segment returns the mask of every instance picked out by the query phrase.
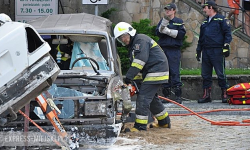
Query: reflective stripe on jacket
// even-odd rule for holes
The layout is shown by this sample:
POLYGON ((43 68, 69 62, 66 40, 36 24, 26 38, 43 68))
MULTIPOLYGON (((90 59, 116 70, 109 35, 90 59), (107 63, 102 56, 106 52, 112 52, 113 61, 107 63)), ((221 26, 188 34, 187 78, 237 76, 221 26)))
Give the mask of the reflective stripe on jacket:
POLYGON ((169 78, 169 72, 168 61, 162 49, 161 48, 154 40, 147 36, 143 34, 137 34, 133 37, 132 37, 130 42, 129 47, 131 66, 128 71, 126 75, 127 78, 131 79, 131 80, 135 78, 138 73, 141 72, 142 74, 143 82, 149 84, 156 84, 167 83, 169 78))

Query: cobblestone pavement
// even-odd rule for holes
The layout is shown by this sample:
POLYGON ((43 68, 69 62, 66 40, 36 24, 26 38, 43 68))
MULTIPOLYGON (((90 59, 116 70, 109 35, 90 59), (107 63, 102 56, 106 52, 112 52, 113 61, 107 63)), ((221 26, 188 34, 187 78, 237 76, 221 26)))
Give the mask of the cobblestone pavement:
MULTIPOLYGON (((180 127, 184 130, 192 130, 193 136, 186 138, 187 142, 183 144, 173 143, 169 145, 163 146, 153 146, 150 148, 146 146, 141 149, 153 149, 151 148, 158 149, 186 149, 188 150, 195 149, 199 150, 204 149, 209 149, 228 150, 232 149, 243 150, 250 150, 250 126, 221 126, 213 125, 195 116, 187 116, 183 117, 171 117, 173 121, 172 128, 174 129, 180 127), (180 126, 174 124, 178 122, 182 122, 180 126)), ((237 116, 221 115, 217 116, 211 115, 205 117, 208 119, 219 121, 228 120, 234 120, 239 121, 250 118, 250 116, 237 116)))
MULTIPOLYGON (((133 133, 121 133, 117 141, 114 145, 107 147, 93 147, 88 150, 119 150, 186 150, 250 150, 250 126, 225 126, 211 125, 211 123, 204 120, 196 116, 171 116, 171 122, 172 126, 171 129, 149 129, 145 132, 133 133)), ((250 105, 235 105, 223 104, 219 100, 211 102, 213 103, 198 104, 197 101, 184 101, 183 104, 185 106, 196 112, 218 109, 235 109, 250 108, 250 105)), ((221 111, 201 115, 209 120, 218 121, 237 121, 241 122, 243 120, 250 119, 250 111, 221 111)), ((163 105, 168 108, 169 115, 170 114, 190 113, 188 111, 181 107, 171 103, 168 103, 163 105)))
MULTIPOLYGON (((159 128, 148 129, 146 132, 142 131, 138 133, 121 133, 117 140, 115 144, 107 146, 87 146, 79 149, 90 150, 250 150, 250 126, 225 126, 211 125, 211 123, 204 120, 196 116, 171 116, 171 129, 167 129, 159 128)), ((221 112, 217 112, 206 114, 201 115, 209 120, 218 121, 237 121, 241 122, 243 120, 250 119, 250 111, 223 111, 221 112)), ((185 106, 196 112, 209 110, 220 109, 231 109, 250 108, 250 105, 234 105, 224 104, 219 101, 214 101, 211 103, 202 104, 198 104, 197 101, 184 101, 183 104, 185 106)), ((169 115, 170 114, 188 113, 185 109, 173 104, 168 103, 163 105, 168 108, 169 115)))
MULTIPOLYGON (((166 131, 166 137, 162 136, 162 133, 157 135, 157 131, 152 135, 148 136, 154 136, 155 140, 159 140, 157 138, 165 138, 165 142, 161 139, 161 142, 159 143, 155 141, 150 142, 144 140, 149 137, 137 136, 139 137, 133 136, 128 137, 124 135, 120 135, 125 137, 118 140, 116 144, 109 148, 113 150, 116 148, 120 150, 163 150, 250 150, 250 126, 221 126, 213 125, 195 116, 177 116, 175 117, 171 117, 172 123, 172 128, 166 131), (184 133, 188 132, 186 136, 179 136, 176 141, 171 140, 171 138, 177 139, 174 134, 179 131, 184 133), (189 130, 192 134, 188 133, 189 130)), ((241 121, 250 118, 250 116, 228 115, 206 115, 205 117, 212 120, 217 121, 241 121)))
MULTIPOLYGON (((136 136, 127 136, 122 134, 120 135, 126 138, 119 141, 113 146, 120 149, 147 150, 155 149, 153 150, 219 150, 250 150, 250 126, 224 126, 212 125, 208 122, 196 116, 172 116, 171 119, 172 125, 172 129, 162 132, 166 132, 165 136, 163 133, 157 133, 157 129, 154 133, 144 136, 139 135, 136 141, 136 136), (154 136, 150 143, 149 137, 145 136, 154 136), (133 139, 134 137, 135 141, 125 141, 133 139), (161 140, 161 142, 156 142, 157 140, 161 140), (167 139, 164 141, 163 139, 167 139)), ((185 106, 196 112, 217 109, 235 109, 250 108, 250 105, 234 105, 224 104, 219 101, 214 101, 211 103, 202 104, 198 104, 197 101, 184 101, 183 104, 185 106)), ((220 112, 215 112, 202 115, 204 117, 210 120, 217 121, 237 121, 241 122, 243 120, 250 119, 250 111, 222 111, 220 112)), ((168 109, 169 113, 170 114, 189 113, 185 109, 170 103, 164 104, 168 109)))

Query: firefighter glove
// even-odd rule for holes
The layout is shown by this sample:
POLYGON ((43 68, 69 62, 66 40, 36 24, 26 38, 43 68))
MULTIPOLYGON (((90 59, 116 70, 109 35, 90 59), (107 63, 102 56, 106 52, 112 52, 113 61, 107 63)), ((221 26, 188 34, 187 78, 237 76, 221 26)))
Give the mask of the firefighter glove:
POLYGON ((197 49, 196 53, 196 57, 197 61, 200 61, 201 55, 201 51, 198 51, 197 49))
POLYGON ((166 26, 167 27, 161 26, 160 25, 159 32, 165 34, 166 34, 174 38, 176 38, 178 33, 178 30, 170 29, 166 26))
POLYGON ((164 16, 162 19, 161 25, 165 27, 166 26, 169 24, 169 20, 167 18, 166 20, 164 16))
POLYGON ((167 28, 168 23, 169 25, 169 20, 168 20, 164 18, 162 18, 162 21, 159 27, 159 31, 161 34, 163 30, 166 26, 167 28))
POLYGON ((230 46, 227 42, 225 45, 224 43, 223 50, 223 54, 226 58, 227 57, 230 55, 230 46))
POLYGON ((127 83, 127 85, 130 84, 131 84, 131 80, 126 77, 124 81, 126 85, 127 83))
POLYGON ((159 32, 165 34, 170 35, 171 31, 168 27, 164 26, 166 27, 163 26, 160 26, 159 32))

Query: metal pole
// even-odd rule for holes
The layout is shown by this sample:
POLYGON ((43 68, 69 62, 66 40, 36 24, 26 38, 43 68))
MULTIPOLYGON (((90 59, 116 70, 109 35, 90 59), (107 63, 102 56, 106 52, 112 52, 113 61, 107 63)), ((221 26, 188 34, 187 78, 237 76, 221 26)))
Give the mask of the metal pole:
POLYGON ((98 16, 98 5, 95 5, 95 15, 98 16))
MULTIPOLYGON (((26 138, 27 139, 29 128, 29 120, 26 118, 24 118, 24 134, 26 138)), ((25 105, 25 115, 29 116, 30 110, 30 103, 29 103, 25 105)), ((28 150, 28 141, 25 141, 24 145, 25 143, 25 150, 28 150)))

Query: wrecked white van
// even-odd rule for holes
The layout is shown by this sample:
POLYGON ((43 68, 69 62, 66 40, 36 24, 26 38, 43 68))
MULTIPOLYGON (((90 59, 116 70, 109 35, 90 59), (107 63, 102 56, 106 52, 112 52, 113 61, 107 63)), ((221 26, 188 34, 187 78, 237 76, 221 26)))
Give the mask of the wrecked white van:
MULTIPOLYGON (((78 14, 62 14, 46 16, 33 21, 29 22, 37 31, 46 42, 48 42, 51 48, 50 54, 54 59, 61 70, 54 83, 48 91, 52 96, 55 103, 62 113, 58 116, 64 127, 68 132, 73 127, 78 127, 79 143, 103 143, 112 142, 113 138, 119 135, 121 128, 121 120, 116 118, 119 106, 122 106, 122 116, 123 122, 126 115, 132 109, 129 91, 127 88, 121 88, 123 84, 119 57, 117 51, 112 29, 112 23, 107 19, 89 14, 83 13, 78 14)), ((39 114, 37 104, 35 101, 31 103, 30 117, 36 122, 43 123, 46 129, 53 128, 46 119, 44 119, 43 114, 39 114)))
POLYGON ((49 52, 51 48, 47 42, 45 42, 32 26, 28 24, 10 21, 6 22, 0 20, 0 46, 1 44, 0 53, 0 125, 3 125, 9 121, 15 120, 17 116, 16 112, 45 90, 49 88, 55 80, 60 70, 58 66, 50 55, 49 52))

